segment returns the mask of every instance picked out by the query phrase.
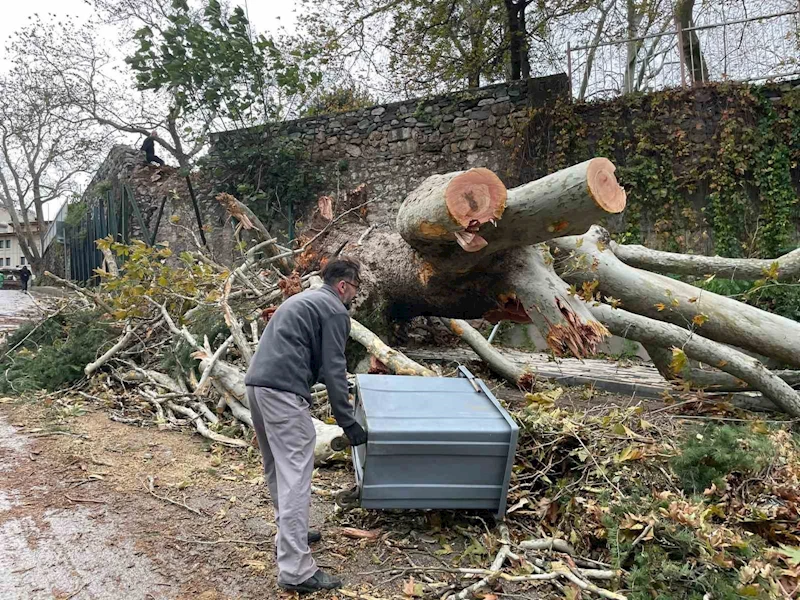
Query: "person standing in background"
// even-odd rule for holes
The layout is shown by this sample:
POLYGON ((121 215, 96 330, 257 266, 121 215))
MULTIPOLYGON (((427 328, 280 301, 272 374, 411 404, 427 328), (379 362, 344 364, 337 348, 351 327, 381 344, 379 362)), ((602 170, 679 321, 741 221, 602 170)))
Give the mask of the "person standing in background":
POLYGON ((28 291, 28 282, 31 276, 31 272, 28 269, 27 265, 24 265, 20 271, 20 277, 22 285, 22 291, 24 292, 28 291))

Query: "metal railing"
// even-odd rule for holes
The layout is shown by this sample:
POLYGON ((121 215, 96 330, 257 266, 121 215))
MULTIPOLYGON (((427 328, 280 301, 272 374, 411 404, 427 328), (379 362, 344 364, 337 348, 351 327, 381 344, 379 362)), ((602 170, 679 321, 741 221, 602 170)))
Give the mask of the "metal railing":
POLYGON ((686 87, 710 81, 761 81, 786 79, 800 76, 800 11, 794 10, 759 16, 682 28, 678 22, 670 23, 675 29, 638 37, 575 47, 567 45, 567 68, 573 98, 580 100, 607 98, 633 92, 647 92, 676 87, 686 87))
POLYGON ((54 240, 64 241, 64 224, 68 209, 68 202, 64 202, 62 206, 50 224, 43 240, 41 252, 44 254, 54 240))

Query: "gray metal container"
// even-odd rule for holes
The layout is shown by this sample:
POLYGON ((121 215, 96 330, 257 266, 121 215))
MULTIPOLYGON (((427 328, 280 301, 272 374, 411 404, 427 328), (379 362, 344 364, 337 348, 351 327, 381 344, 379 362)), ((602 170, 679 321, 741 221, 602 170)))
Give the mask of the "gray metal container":
POLYGON ((504 517, 509 482, 517 444, 518 427, 485 385, 464 368, 459 367, 460 378, 437 378, 383 375, 358 375, 356 379, 356 418, 368 432, 368 444, 354 448, 353 455, 360 505, 365 508, 382 509, 484 509, 494 511, 498 518, 504 517))

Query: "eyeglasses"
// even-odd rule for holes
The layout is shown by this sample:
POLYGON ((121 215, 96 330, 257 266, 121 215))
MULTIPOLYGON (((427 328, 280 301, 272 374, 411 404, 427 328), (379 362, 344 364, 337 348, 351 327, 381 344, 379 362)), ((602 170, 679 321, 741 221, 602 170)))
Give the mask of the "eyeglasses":
POLYGON ((341 280, 345 283, 353 287, 356 292, 358 291, 359 287, 358 285, 351 282, 347 280, 341 280))

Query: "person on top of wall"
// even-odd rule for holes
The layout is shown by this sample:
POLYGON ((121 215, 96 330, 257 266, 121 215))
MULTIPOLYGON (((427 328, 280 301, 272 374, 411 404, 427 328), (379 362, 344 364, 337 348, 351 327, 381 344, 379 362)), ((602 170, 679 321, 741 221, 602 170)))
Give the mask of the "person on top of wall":
POLYGON ((154 146, 157 133, 154 129, 144 141, 142 145, 141 150, 145 152, 146 156, 146 164, 156 163, 160 166, 164 166, 164 161, 155 154, 154 146))
POLYGON ((19 272, 22 285, 22 291, 27 291, 28 287, 28 282, 31 276, 31 272, 27 269, 29 268, 25 264, 19 272))

